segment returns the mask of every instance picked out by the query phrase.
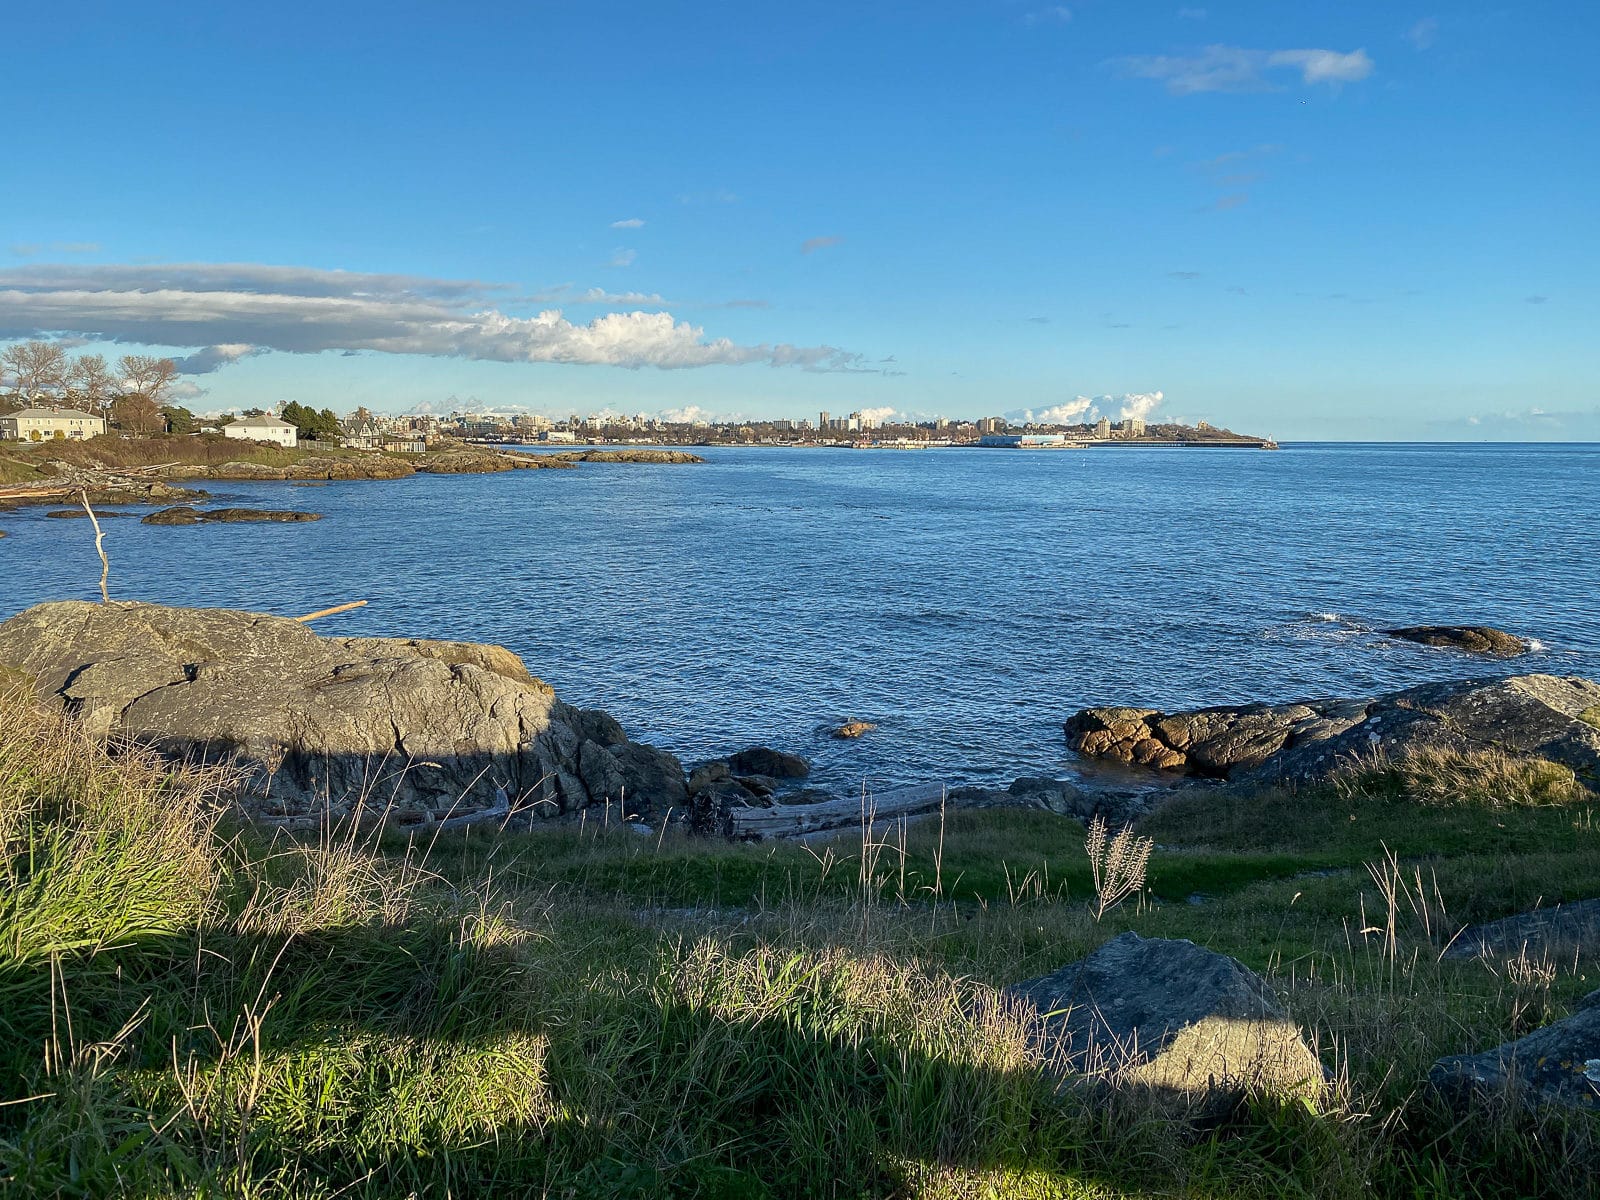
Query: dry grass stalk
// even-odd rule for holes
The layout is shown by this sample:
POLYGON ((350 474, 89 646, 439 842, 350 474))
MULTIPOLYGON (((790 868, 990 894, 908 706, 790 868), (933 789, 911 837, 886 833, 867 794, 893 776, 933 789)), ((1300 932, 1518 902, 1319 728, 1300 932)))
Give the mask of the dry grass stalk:
POLYGON ((1096 816, 1088 826, 1085 846, 1095 886, 1095 898, 1091 905, 1097 922, 1112 907, 1143 888, 1149 859, 1154 843, 1153 838, 1136 835, 1130 827, 1124 827, 1115 836, 1111 836, 1104 817, 1096 816))

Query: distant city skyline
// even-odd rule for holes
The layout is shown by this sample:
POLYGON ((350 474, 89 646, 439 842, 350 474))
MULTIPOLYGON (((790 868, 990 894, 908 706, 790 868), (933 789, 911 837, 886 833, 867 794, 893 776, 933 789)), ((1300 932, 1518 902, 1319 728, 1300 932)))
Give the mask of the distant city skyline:
POLYGON ((50 336, 91 352, 171 355, 182 373, 172 398, 201 413, 298 403, 396 413, 471 401, 490 409, 768 420, 857 411, 912 421, 1002 415, 1011 421, 1197 420, 1279 439, 1600 440, 1600 285, 1590 268, 1600 149, 1589 135, 1600 112, 1591 60, 1600 10, 1573 4, 1399 6, 1367 0, 1323 10, 1259 0, 1199 6, 1042 5, 1010 0, 894 6, 745 6, 736 15, 668 4, 461 13, 353 2, 339 16, 291 0, 269 23, 231 6, 85 3, 13 13, 8 161, 13 186, 0 190, 0 343, 50 336))

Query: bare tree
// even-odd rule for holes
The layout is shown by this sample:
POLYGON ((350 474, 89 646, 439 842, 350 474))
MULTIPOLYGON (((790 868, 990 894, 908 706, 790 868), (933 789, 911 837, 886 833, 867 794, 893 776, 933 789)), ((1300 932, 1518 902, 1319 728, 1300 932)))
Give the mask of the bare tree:
POLYGON ((111 409, 113 420, 118 427, 127 432, 142 435, 164 432, 166 427, 166 419, 155 403, 143 395, 134 394, 121 397, 116 400, 111 409))
POLYGON ((172 359, 141 355, 126 355, 119 360, 119 369, 130 391, 148 400, 158 408, 162 402, 165 392, 169 390, 177 375, 176 364, 172 359))
POLYGON ((68 368, 65 352, 56 344, 40 341, 30 341, 9 346, 0 356, 0 361, 15 378, 17 391, 31 402, 65 388, 68 368))
POLYGON ((116 383, 103 355, 80 355, 72 363, 68 372, 68 380, 77 393, 80 401, 92 412, 99 412, 109 409, 116 390, 116 383))

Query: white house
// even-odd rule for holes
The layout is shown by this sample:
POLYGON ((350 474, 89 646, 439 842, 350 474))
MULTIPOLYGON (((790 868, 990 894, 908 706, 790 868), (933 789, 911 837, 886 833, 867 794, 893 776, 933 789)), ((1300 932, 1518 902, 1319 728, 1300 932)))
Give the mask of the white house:
POLYGON ((270 442, 286 448, 295 448, 297 444, 297 426, 270 416, 239 418, 223 426, 223 434, 229 438, 270 442))
POLYGON ((106 423, 103 418, 76 410, 54 407, 31 407, 10 414, 0 415, 0 439, 11 440, 38 441, 56 438, 80 440, 105 433, 106 423))

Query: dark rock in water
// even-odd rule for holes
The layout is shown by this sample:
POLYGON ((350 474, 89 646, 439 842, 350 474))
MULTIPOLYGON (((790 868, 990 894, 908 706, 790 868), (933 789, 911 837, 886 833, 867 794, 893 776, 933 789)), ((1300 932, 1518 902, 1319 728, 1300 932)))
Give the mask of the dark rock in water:
POLYGON ((1512 1094, 1533 1107, 1546 1105, 1600 1111, 1600 989, 1586 995, 1573 1015, 1483 1053, 1448 1056, 1435 1062, 1428 1079, 1438 1089, 1465 1105, 1476 1094, 1512 1094))
POLYGON ((810 767, 806 760, 797 755, 779 751, 766 747, 751 747, 728 757, 727 762, 732 774, 764 775, 782 779, 786 778, 803 779, 810 775, 810 767))
POLYGON ((770 775, 754 774, 742 774, 734 777, 735 781, 740 785, 762 797, 770 797, 779 789, 779 781, 770 775))
POLYGON ((835 801, 839 798, 832 793, 819 789, 805 788, 775 797, 778 804, 783 805, 805 806, 835 801))
POLYGON ((1544 757, 1585 773, 1600 771, 1600 731, 1584 717, 1600 704, 1600 685, 1581 678, 1533 674, 1506 678, 1430 684, 1368 699, 1308 700, 1300 703, 1210 708, 1168 715, 1148 708, 1095 708, 1079 711, 1063 726, 1069 747, 1083 755, 1213 777, 1264 783, 1302 783, 1324 779, 1357 759, 1379 753, 1399 757, 1427 750, 1459 751, 1494 750, 1544 757))
MULTIPOLYGON (((88 519, 89 513, 84 508, 47 510, 43 515, 48 518, 65 519, 88 519)), ((95 517, 100 520, 112 519, 133 515, 128 513, 119 511, 96 511, 95 517)))
POLYGON ((878 727, 873 723, 859 720, 847 719, 831 731, 831 736, 839 739, 848 740, 858 739, 878 727))
POLYGON ((1531 648, 1524 639, 1500 630, 1483 626, 1445 626, 1407 627, 1380 631, 1385 636, 1433 647, 1450 648, 1478 654, 1502 657, 1513 657, 1527 652, 1531 648))
POLYGON ((682 768, 669 753, 616 738, 617 726, 609 717, 563 703, 504 647, 417 639, 323 638, 295 620, 229 610, 184 609, 142 604, 62 602, 35 606, 0 625, 0 664, 31 676, 41 698, 62 704, 95 735, 127 737, 179 759, 231 762, 244 773, 242 802, 255 816, 290 817, 328 812, 413 821, 486 812, 502 819, 554 816, 593 804, 613 804, 629 815, 647 815, 687 805, 682 768))
POLYGON ((732 776, 728 762, 719 760, 701 765, 693 770, 688 779, 688 790, 691 795, 697 794, 712 784, 726 780, 732 776))
POLYGON ((1148 939, 1127 931, 1084 959, 1048 975, 1005 988, 1005 996, 1022 1005, 1047 1068, 1063 1074, 1091 1074, 1115 1085, 1129 1085, 1188 1096, 1221 1098, 1260 1088, 1311 1095, 1321 1092, 1326 1077, 1322 1066, 1260 977, 1237 961, 1184 940, 1148 939))
POLYGON ((321 513, 286 510, 260 510, 241 508, 221 508, 205 511, 202 515, 202 520, 208 523, 235 523, 274 522, 291 523, 317 521, 323 517, 321 513))
POLYGON ((264 522, 293 523, 320 520, 323 514, 288 510, 260 510, 241 508, 224 508, 209 510, 201 510, 188 506, 175 506, 156 511, 142 518, 142 523, 153 525, 191 525, 203 523, 241 523, 264 522))
POLYGON ((203 516, 202 511, 191 506, 172 506, 147 515, 140 522, 149 525, 191 525, 201 523, 203 516))
POLYGON ((1538 909, 1482 924, 1469 926, 1453 939, 1444 952, 1444 958, 1507 958, 1525 955, 1534 959, 1570 959, 1575 952, 1591 952, 1600 948, 1600 899, 1587 899, 1538 909))
POLYGON ((697 455, 684 451, 642 448, 607 450, 596 449, 562 452, 546 456, 565 463, 585 462, 590 463, 671 464, 698 464, 707 461, 697 455))

